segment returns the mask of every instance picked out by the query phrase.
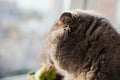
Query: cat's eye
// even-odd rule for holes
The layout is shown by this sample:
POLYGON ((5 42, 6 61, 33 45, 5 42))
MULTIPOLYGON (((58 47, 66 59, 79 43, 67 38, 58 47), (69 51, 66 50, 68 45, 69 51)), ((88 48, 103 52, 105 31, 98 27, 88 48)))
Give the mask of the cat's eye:
POLYGON ((68 25, 65 25, 65 29, 67 26, 68 25))
POLYGON ((65 32, 66 29, 66 26, 63 27, 65 32))

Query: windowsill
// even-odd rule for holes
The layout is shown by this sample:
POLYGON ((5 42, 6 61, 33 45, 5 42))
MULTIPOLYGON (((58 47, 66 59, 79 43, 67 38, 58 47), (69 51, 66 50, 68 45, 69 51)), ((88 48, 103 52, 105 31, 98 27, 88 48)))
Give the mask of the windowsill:
POLYGON ((1 78, 0 80, 27 80, 27 74, 23 75, 15 76, 5 78, 1 78))

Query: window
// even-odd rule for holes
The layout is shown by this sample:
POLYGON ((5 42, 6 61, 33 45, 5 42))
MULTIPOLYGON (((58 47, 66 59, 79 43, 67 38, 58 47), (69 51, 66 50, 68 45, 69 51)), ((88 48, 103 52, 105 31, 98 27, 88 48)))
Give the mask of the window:
POLYGON ((42 60, 38 58, 39 55, 45 51, 45 38, 50 28, 57 18, 62 11, 70 10, 78 8, 78 9, 91 10, 91 9, 99 12, 108 18, 112 24, 116 26, 115 28, 119 31, 120 31, 119 23, 120 21, 120 15, 119 17, 120 11, 120 5, 119 7, 120 1, 118 0, 0 0, 0 78, 11 76, 19 75, 21 74, 25 74, 31 71, 34 71, 40 68, 40 64, 42 60))
POLYGON ((120 12, 120 1, 119 0, 115 2, 117 3, 116 6, 116 10, 115 8, 116 12, 115 14, 116 14, 115 18, 115 22, 117 30, 120 32, 120 14, 119 16, 120 12))
POLYGON ((77 9, 75 8, 86 10, 93 10, 98 12, 109 20, 113 25, 113 27, 114 25, 116 29, 119 33, 120 31, 120 26, 119 28, 120 23, 119 25, 120 21, 120 15, 119 17, 120 12, 120 8, 119 4, 120 6, 120 1, 118 0, 71 0, 71 4, 70 9, 77 9))
POLYGON ((25 74, 31 71, 37 70, 40 66, 41 61, 38 57, 40 54, 44 52, 45 45, 44 44, 45 38, 51 26, 52 25, 59 14, 61 12, 62 8, 63 1, 61 0, 58 1, 54 0, 0 0, 0 78, 5 77, 23 74, 25 74))

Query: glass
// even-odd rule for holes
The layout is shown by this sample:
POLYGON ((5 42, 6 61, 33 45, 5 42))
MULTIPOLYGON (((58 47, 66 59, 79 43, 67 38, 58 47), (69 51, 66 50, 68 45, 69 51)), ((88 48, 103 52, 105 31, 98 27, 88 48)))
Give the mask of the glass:
POLYGON ((61 12, 62 0, 58 1, 54 0, 0 0, 0 78, 5 77, 16 75, 25 74, 31 71, 38 70, 36 69, 40 68, 40 63, 41 63, 43 59, 42 60, 38 58, 39 55, 44 52, 45 48, 45 38, 51 26, 54 22, 60 12, 61 12))

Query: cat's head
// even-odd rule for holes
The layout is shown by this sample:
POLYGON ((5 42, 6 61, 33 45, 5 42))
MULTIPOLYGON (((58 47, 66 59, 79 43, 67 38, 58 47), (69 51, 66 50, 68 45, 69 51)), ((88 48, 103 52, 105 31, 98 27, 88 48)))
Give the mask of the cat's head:
POLYGON ((83 52, 82 51, 84 52, 88 46, 89 45, 87 41, 87 40, 91 33, 92 28, 94 28, 91 26, 99 26, 101 25, 101 21, 103 18, 99 16, 92 14, 86 11, 82 11, 78 10, 79 11, 74 10, 76 11, 65 12, 61 14, 57 21, 53 26, 48 36, 47 41, 48 42, 47 45, 48 50, 47 53, 51 56, 52 60, 54 58, 54 60, 51 61, 55 61, 55 60, 54 56, 58 57, 57 60, 60 56, 64 56, 61 54, 64 54, 68 56, 67 53, 68 55, 68 53, 72 55, 71 57, 70 55, 71 58, 77 55, 73 53, 83 52))
POLYGON ((49 40, 54 43, 60 41, 58 40, 64 41, 70 39, 72 36, 73 38, 79 36, 79 38, 83 39, 83 36, 84 38, 87 34, 86 31, 88 27, 96 23, 93 22, 95 22, 98 16, 96 15, 94 15, 88 12, 89 11, 84 11, 76 10, 75 11, 71 11, 62 13, 56 22, 53 26, 51 31, 49 35, 49 38, 51 35, 51 38, 49 40))

